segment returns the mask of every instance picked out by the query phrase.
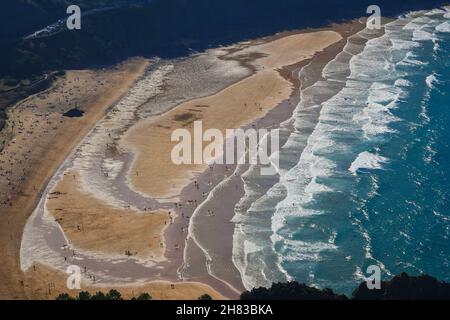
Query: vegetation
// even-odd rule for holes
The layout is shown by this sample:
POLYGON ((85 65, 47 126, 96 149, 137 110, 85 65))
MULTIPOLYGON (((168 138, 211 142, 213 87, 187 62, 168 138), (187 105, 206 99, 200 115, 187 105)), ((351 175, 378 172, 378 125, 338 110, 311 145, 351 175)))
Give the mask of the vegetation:
MULTIPOLYGON (((80 291, 77 297, 73 297, 66 293, 63 293, 56 297, 56 300, 123 300, 121 293, 115 289, 111 289, 108 293, 98 292, 93 295, 86 291, 80 291)), ((147 293, 141 293, 140 295, 131 299, 132 300, 150 300, 153 298, 147 293)))
MULTIPOLYGON (((66 293, 63 293, 56 297, 56 300, 64 300, 68 301, 83 300, 123 300, 121 293, 115 289, 111 289, 108 293, 104 293, 100 291, 92 295, 88 291, 83 291, 79 292, 78 296, 73 297, 66 293)), ((149 300, 153 300, 149 293, 142 293, 136 297, 131 298, 131 300, 138 301, 149 300)), ((211 296, 207 294, 202 294, 197 300, 213 300, 211 296)))
POLYGON ((344 295, 337 295, 330 289, 325 289, 321 290, 316 288, 310 287, 304 284, 300 284, 294 281, 295 282, 273 284, 271 288, 258 288, 242 293, 241 300, 345 300, 348 298, 344 295))
MULTIPOLYGON (((271 288, 256 288, 250 291, 246 291, 241 294, 240 300, 450 300, 450 283, 439 281, 437 279, 427 275, 415 276, 409 276, 406 272, 394 277, 389 281, 382 281, 380 289, 368 290, 366 282, 361 283, 354 291, 350 298, 344 295, 334 293, 330 288, 320 289, 295 282, 281 283, 274 283, 271 288)), ((108 293, 98 292, 93 295, 86 291, 81 291, 75 298, 65 293, 59 295, 55 300, 123 300, 121 293, 117 290, 111 289, 108 293)), ((130 300, 150 300, 153 298, 147 293, 141 293, 140 295, 130 300)), ((209 294, 204 294, 197 299, 200 300, 213 300, 209 294)))
MULTIPOLYGON (((193 1, 177 0, 80 0, 76 1, 60 0, 3 0, 0 15, 0 78, 12 77, 18 79, 22 79, 48 71, 99 67, 113 64, 131 56, 137 56, 171 58, 185 56, 193 52, 271 34, 282 31, 308 27, 321 27, 320 16, 300 14, 315 9, 315 4, 296 0, 285 0, 282 7, 274 0, 247 1, 237 0, 222 1, 200 0, 193 1), (71 31, 63 28, 50 36, 27 39, 22 38, 66 16, 65 9, 69 3, 79 4, 83 11, 95 8, 114 7, 114 9, 83 16, 81 30, 71 31), (116 4, 127 4, 119 8, 116 4)), ((355 11, 348 10, 324 11, 328 18, 321 21, 338 21, 344 19, 359 17, 362 13, 359 9, 355 11)), ((386 0, 380 0, 379 6, 385 4, 390 13, 403 11, 402 5, 386 0)), ((427 0, 426 7, 435 7, 440 0, 427 0)), ((420 5, 408 5, 411 10, 420 5)))
POLYGON ((153 298, 147 293, 144 293, 140 294, 138 297, 134 298, 134 297, 130 300, 150 300, 153 298))
POLYGON ((450 284, 445 282, 438 281, 436 278, 426 275, 416 276, 418 277, 409 276, 405 272, 400 275, 396 276, 389 281, 382 281, 380 290, 369 290, 364 282, 352 293, 352 299, 359 300, 450 300, 450 284))
MULTIPOLYGON (((450 300, 450 284, 448 283, 439 281, 435 278, 425 275, 414 277, 404 273, 394 277, 389 281, 382 281, 380 290, 368 290, 366 282, 361 283, 355 290, 352 295, 351 300, 450 300)), ((346 300, 350 299, 344 295, 335 294, 331 289, 324 289, 322 290, 294 282, 273 284, 272 288, 256 288, 250 291, 244 292, 241 296, 241 300, 346 300)))
MULTIPOLYGON (((125 3, 127 0, 78 0, 74 1, 68 0, 2 0, 2 9, 0 12, 0 40, 9 40, 26 35, 43 27, 54 22, 66 14, 66 9, 69 5, 74 4, 79 5, 82 10, 88 10, 95 8, 115 5, 125 3)), ((129 0, 127 1, 133 3, 137 1, 129 0)))

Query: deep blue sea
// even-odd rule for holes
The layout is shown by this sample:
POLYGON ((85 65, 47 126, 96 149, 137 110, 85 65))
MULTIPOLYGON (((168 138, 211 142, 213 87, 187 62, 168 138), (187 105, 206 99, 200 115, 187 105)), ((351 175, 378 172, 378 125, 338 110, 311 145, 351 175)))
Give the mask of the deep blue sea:
MULTIPOLYGON (((330 287, 339 292, 348 293, 367 276, 366 270, 369 265, 379 265, 385 280, 404 271, 412 275, 425 273, 443 280, 450 281, 450 11, 434 10, 406 14, 387 25, 383 36, 369 39, 362 52, 355 54, 358 45, 349 42, 341 55, 329 63, 323 72, 324 79, 303 93, 303 98, 292 118, 284 124, 288 139, 280 153, 280 157, 292 155, 291 165, 285 166, 276 184, 266 192, 261 192, 257 177, 249 171, 246 175, 246 191, 252 205, 245 213, 237 211, 235 219, 238 223, 235 235, 234 261, 240 270, 246 287, 268 286, 275 281, 295 280, 320 287, 330 287), (334 86, 341 86, 338 91, 325 101, 317 103, 314 98, 334 86), (350 63, 342 63, 342 55, 350 55, 350 63), (305 126, 312 128, 307 135, 304 131, 305 126), (343 71, 349 71, 349 76, 342 78, 343 71), (301 155, 295 154, 300 149, 301 155)), ((363 31, 359 36, 363 38, 367 36, 363 31)))

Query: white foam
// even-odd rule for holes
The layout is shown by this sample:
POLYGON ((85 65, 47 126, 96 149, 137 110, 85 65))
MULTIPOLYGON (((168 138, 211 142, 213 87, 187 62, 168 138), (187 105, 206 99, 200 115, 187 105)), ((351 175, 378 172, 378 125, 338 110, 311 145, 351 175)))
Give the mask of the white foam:
POLYGON ((433 9, 426 13, 425 12, 425 16, 430 16, 441 15, 446 14, 447 11, 446 11, 442 9, 436 8, 437 9, 433 9))
POLYGON ((382 169, 384 164, 388 162, 388 159, 384 157, 365 151, 361 153, 360 153, 356 159, 354 160, 349 169, 351 173, 356 174, 358 170, 363 169, 382 169))
MULTIPOLYGON (((123 164, 109 160, 102 161, 103 156, 106 152, 108 146, 114 145, 120 150, 120 144, 115 144, 114 139, 120 136, 121 132, 134 121, 136 109, 152 97, 161 92, 161 86, 167 74, 173 70, 173 64, 168 64, 160 67, 138 81, 130 90, 127 95, 118 102, 107 116, 102 119, 90 133, 86 136, 78 147, 79 151, 73 161, 73 166, 80 174, 80 180, 83 190, 93 195, 111 205, 119 208, 128 207, 128 203, 116 197, 114 192, 114 188, 111 183, 112 178, 117 177, 123 164), (103 170, 103 177, 101 174, 94 177, 92 168, 98 168, 103 170)), ((132 209, 139 210, 132 206, 131 206, 132 209)), ((131 190, 133 186, 129 183, 131 190)), ((138 152, 133 149, 132 152, 138 152)))
POLYGON ((396 80, 394 85, 398 87, 408 87, 412 86, 412 84, 409 80, 403 79, 398 79, 396 80))
POLYGON ((309 200, 312 200, 314 196, 314 195, 325 192, 330 192, 334 190, 323 184, 318 183, 317 181, 317 177, 314 177, 308 185, 306 186, 305 191, 308 196, 309 196, 309 200))
POLYGON ((338 248, 334 244, 322 242, 311 242, 295 240, 284 240, 283 242, 284 250, 289 251, 288 255, 283 256, 283 260, 292 262, 309 261, 321 261, 321 253, 332 250, 336 250, 338 248))
POLYGON ((426 85, 427 83, 428 88, 433 89, 435 84, 439 82, 437 78, 435 73, 434 73, 430 75, 425 79, 426 85))
MULTIPOLYGON (((360 146, 368 150, 367 143, 375 140, 368 136, 395 132, 388 124, 399 120, 391 111, 398 106, 398 102, 407 95, 412 83, 406 79, 411 68, 399 68, 399 63, 415 66, 422 66, 427 64, 414 55, 415 48, 419 48, 425 45, 419 41, 431 40, 436 42, 440 39, 429 30, 434 30, 436 22, 433 17, 418 17, 418 12, 386 25, 384 35, 377 38, 369 37, 361 53, 344 48, 344 52, 328 63, 322 73, 324 80, 301 91, 301 100, 288 124, 294 128, 280 152, 286 156, 302 150, 299 158, 294 157, 280 174, 280 180, 264 194, 245 191, 250 209, 238 216, 240 224, 235 233, 239 238, 234 244, 233 253, 239 246, 242 254, 245 239, 258 240, 257 244, 267 246, 262 261, 251 260, 262 268, 266 267, 269 260, 278 259, 278 269, 285 273, 286 278, 291 277, 283 268, 283 261, 319 261, 326 258, 322 251, 336 248, 326 246, 322 243, 294 241, 286 233, 290 232, 289 220, 328 213, 321 206, 315 207, 310 201, 317 195, 326 192, 346 192, 354 179, 349 172, 356 176, 361 169, 382 169, 389 159, 367 151, 358 154, 354 153, 354 146, 360 146), (273 211, 271 222, 271 248, 267 244, 265 239, 258 239, 247 233, 268 226, 256 218, 260 214, 265 217, 273 211), (329 93, 333 94, 328 101, 322 102, 316 97, 329 93), (340 92, 323 90, 323 88, 334 85, 340 92), (348 68, 345 62, 353 52, 348 68), (349 69, 351 74, 346 78, 342 78, 349 69), (347 161, 342 169, 341 157, 347 161), (343 184, 334 183, 342 177, 343 184), (320 112, 316 123, 318 107, 320 112)), ((244 273, 245 283, 262 284, 264 279, 261 275, 244 273)), ((248 184, 257 190, 258 180, 250 174, 248 184)), ((367 256, 372 258, 369 238, 366 248, 367 256)), ((238 264, 242 271, 244 261, 242 256, 238 264)), ((334 245, 334 235, 326 245, 334 245)), ((247 266, 243 269, 250 268, 255 273, 255 267, 247 266)))
POLYGON ((370 87, 369 92, 369 96, 367 100, 370 103, 382 104, 394 102, 398 100, 402 93, 402 90, 391 85, 377 82, 374 82, 372 86, 370 87))
POLYGON ((418 57, 417 56, 411 52, 408 52, 405 57, 405 58, 400 61, 399 64, 402 65, 423 66, 428 65, 428 62, 424 62, 416 59, 414 59, 418 57))
POLYGON ((418 29, 413 31, 413 41, 432 41, 435 39, 435 35, 422 29, 418 29))
POLYGON ((436 30, 437 31, 443 33, 450 33, 450 22, 446 21, 448 22, 445 22, 439 25, 435 28, 436 30))
POLYGON ((409 50, 415 48, 420 47, 420 44, 414 41, 401 39, 391 39, 392 45, 394 50, 409 50))
POLYGON ((109 158, 107 158, 103 160, 102 170, 107 177, 112 180, 116 179, 122 169, 124 164, 122 161, 109 158))
POLYGON ((408 23, 402 28, 405 30, 417 30, 421 28, 422 26, 422 24, 418 24, 414 21, 412 21, 408 23))
POLYGON ((246 256, 250 254, 259 252, 263 250, 264 248, 251 241, 247 240, 245 240, 244 243, 244 250, 245 256, 246 256))
POLYGON ((353 274, 354 278, 359 282, 366 280, 366 278, 363 272, 362 271, 360 266, 356 266, 355 272, 353 274))

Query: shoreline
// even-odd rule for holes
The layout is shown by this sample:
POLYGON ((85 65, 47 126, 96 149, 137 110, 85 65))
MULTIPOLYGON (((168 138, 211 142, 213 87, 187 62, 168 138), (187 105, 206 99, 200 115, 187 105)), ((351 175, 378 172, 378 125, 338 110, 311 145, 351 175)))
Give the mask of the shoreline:
MULTIPOLYGON (((242 174, 250 167, 246 165, 239 168, 235 166, 214 165, 214 173, 219 176, 225 177, 224 180, 218 178, 220 186, 214 185, 213 190, 218 189, 213 199, 206 199, 195 213, 198 215, 196 228, 201 229, 197 232, 203 239, 203 243, 207 243, 211 252, 221 252, 221 256, 213 259, 218 261, 209 261, 209 269, 214 268, 218 278, 213 280, 206 278, 202 281, 212 285, 216 280, 222 281, 232 287, 237 288, 241 291, 245 290, 240 276, 236 277, 239 273, 234 264, 232 251, 233 245, 233 235, 236 225, 228 222, 233 221, 235 215, 234 208, 239 202, 245 193, 242 178, 242 174), (215 245, 211 245, 209 239, 213 239, 215 245), (214 212, 212 217, 208 212, 214 212)), ((324 66, 342 50, 347 41, 347 36, 318 53, 312 58, 290 66, 285 67, 282 71, 287 79, 295 85, 290 97, 273 108, 264 116, 255 120, 250 124, 244 127, 244 129, 252 127, 261 128, 276 128, 290 117, 300 100, 300 91, 308 87, 320 79, 320 73, 324 66), (307 68, 312 69, 306 72, 309 76, 300 78, 295 75, 307 68)), ((209 174, 201 173, 196 179, 201 187, 206 187, 209 174)), ((347 28, 354 29, 350 34, 352 35, 358 31, 363 30, 361 26, 356 22, 347 26, 339 25, 343 30, 347 28)), ((191 257, 199 256, 198 251, 199 244, 196 240, 190 243, 191 257)), ((190 185, 191 193, 195 189, 193 184, 190 185)), ((281 136, 280 146, 285 142, 281 136)), ((191 222, 190 229, 194 230, 193 222, 191 222)), ((203 257, 195 257, 199 260, 203 261, 203 257)), ((185 192, 189 194, 188 186, 185 192)), ((187 267, 188 271, 194 272, 187 267)), ((207 256, 206 250, 202 248, 207 256)))
MULTIPOLYGON (((177 218, 175 218, 174 225, 166 229, 165 235, 166 247, 169 248, 171 243, 175 237, 171 237, 169 236, 170 232, 169 230, 170 228, 174 229, 176 225, 175 222, 180 219, 180 215, 179 214, 177 218)), ((204 279, 206 280, 201 283, 206 283, 210 282, 213 286, 214 287, 220 287, 221 285, 213 279, 204 279)), ((291 70, 288 66, 285 71, 287 74, 291 73, 291 77, 294 70, 298 70, 299 66, 297 64, 293 64, 295 65, 291 70)), ((290 101, 297 90, 297 88, 294 88, 287 98, 282 101, 290 101)), ((191 188, 189 188, 189 185, 183 187, 181 193, 182 191, 182 194, 185 189, 188 195, 190 191, 191 190, 195 190, 191 184, 191 188)), ((170 257, 171 255, 170 250, 166 249, 166 257, 170 257)), ((279 107, 273 107, 269 110, 274 110, 278 108, 279 107)), ((292 81, 295 81, 295 78, 290 77, 292 81)), ((261 117, 264 118, 268 115, 267 114, 263 116, 261 117)), ((345 36, 344 39, 340 40, 339 42, 345 40, 345 36)), ((170 109, 168 112, 172 111, 174 109, 170 109)), ((230 292, 226 295, 230 296, 230 292)), ((301 62, 304 63, 308 63, 305 61, 301 62)), ((179 256, 179 254, 178 253, 174 254, 179 256)), ((235 296, 231 294, 232 297, 236 297, 235 296)), ((250 124, 254 122, 254 120, 250 123, 250 124)), ((314 56, 313 60, 316 57, 314 56)), ((337 48, 334 50, 338 50, 337 48)))

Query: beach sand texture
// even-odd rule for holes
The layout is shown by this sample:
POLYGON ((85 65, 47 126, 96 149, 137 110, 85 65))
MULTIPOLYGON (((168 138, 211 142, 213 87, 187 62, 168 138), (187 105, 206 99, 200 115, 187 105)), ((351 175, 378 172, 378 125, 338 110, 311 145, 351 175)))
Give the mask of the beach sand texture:
POLYGON ((70 71, 49 90, 30 97, 16 105, 9 113, 10 140, 0 154, 1 171, 0 188, 1 192, 0 209, 3 221, 0 225, 0 251, 3 258, 0 268, 0 298, 20 299, 25 297, 23 289, 23 275, 20 268, 19 254, 24 226, 30 214, 36 206, 48 181, 77 144, 104 115, 109 106, 122 97, 147 67, 148 62, 142 59, 133 59, 109 70, 87 71, 70 71), (80 118, 62 118, 62 113, 77 105, 86 113, 80 118))
POLYGON ((292 84, 280 75, 277 69, 294 64, 312 57, 315 53, 324 49, 342 38, 339 33, 332 31, 320 31, 315 33, 296 34, 252 47, 236 52, 234 56, 242 56, 261 53, 264 57, 257 59, 253 62, 258 71, 253 75, 230 86, 216 94, 203 98, 192 100, 182 104, 161 116, 139 122, 127 134, 125 141, 136 154, 136 158, 129 173, 129 179, 134 189, 149 196, 175 200, 180 191, 192 178, 196 172, 200 172, 205 169, 205 165, 176 165, 171 160, 171 151, 176 144, 170 140, 172 132, 179 128, 189 129, 193 137, 193 122, 202 120, 204 130, 211 128, 218 129, 225 133, 226 129, 238 128, 251 122, 255 119, 261 117, 278 104, 290 97, 292 90, 292 84))
POLYGON ((125 209, 121 210, 110 206, 82 190, 79 186, 79 175, 75 172, 67 172, 58 185, 47 198, 47 209, 49 214, 59 223, 74 246, 89 251, 99 252, 105 255, 132 256, 144 261, 148 259, 154 261, 163 259, 163 245, 162 232, 169 219, 167 212, 153 212, 145 215, 133 209, 125 209))

